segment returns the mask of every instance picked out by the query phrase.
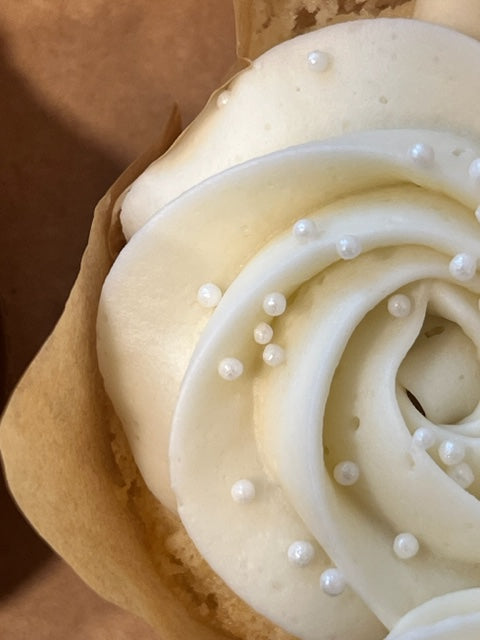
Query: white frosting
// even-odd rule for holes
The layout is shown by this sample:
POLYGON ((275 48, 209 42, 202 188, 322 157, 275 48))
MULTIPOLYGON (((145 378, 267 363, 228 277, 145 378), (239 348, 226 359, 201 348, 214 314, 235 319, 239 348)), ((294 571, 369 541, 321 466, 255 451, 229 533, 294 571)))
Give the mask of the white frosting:
POLYGON ((398 621, 385 640, 477 640, 480 636, 480 588, 476 588, 447 594, 428 601, 411 611, 398 621))
POLYGON ((474 60, 478 58, 479 43, 443 27, 410 20, 375 19, 336 25, 305 35, 273 48, 229 84, 228 101, 219 109, 215 95, 200 116, 164 157, 153 163, 129 189, 122 206, 122 222, 127 239, 162 207, 193 185, 227 168, 249 159, 292 145, 368 129, 402 127, 432 128, 480 136, 480 111, 477 107, 480 93, 480 77, 474 60), (323 73, 314 72, 308 62, 310 53, 316 51, 328 53, 330 63, 323 73))
POLYGON ((480 87, 480 44, 438 27, 409 21, 375 21, 332 27, 279 46, 229 86, 228 99, 212 105, 172 151, 137 180, 124 204, 124 224, 131 234, 165 204, 130 240, 107 278, 98 310, 98 354, 106 388, 122 421, 139 468, 152 491, 173 510, 177 499, 179 514, 202 555, 237 594, 278 625, 305 640, 352 636, 359 640, 385 637, 384 624, 401 640, 454 638, 448 626, 420 636, 398 623, 408 611, 439 595, 480 585, 478 532, 480 527, 480 420, 479 313, 480 276, 474 268, 480 255, 480 228, 474 212, 480 201, 480 187, 472 169, 480 155, 480 115, 475 106, 480 87), (196 294, 203 283, 214 283, 224 294, 215 310, 200 306, 196 294), (289 561, 289 549, 300 540, 313 547, 306 564, 289 561), (328 53, 328 64, 319 74, 307 56, 315 50, 328 53), (241 159, 279 148, 276 152, 213 174, 241 159), (332 139, 344 128, 358 132, 332 139), (253 339, 257 327, 266 338, 253 339), (266 99, 258 106, 260 87, 266 99), (293 147, 289 144, 327 138, 293 147))

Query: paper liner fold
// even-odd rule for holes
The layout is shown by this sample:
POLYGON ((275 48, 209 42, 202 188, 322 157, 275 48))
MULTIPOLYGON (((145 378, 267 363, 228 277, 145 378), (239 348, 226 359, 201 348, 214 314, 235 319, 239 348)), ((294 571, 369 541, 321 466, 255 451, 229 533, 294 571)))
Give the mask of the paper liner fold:
MULTIPOLYGON (((229 637, 196 620, 170 589, 168 577, 154 561, 144 523, 130 506, 126 483, 118 466, 112 447, 113 434, 122 432, 119 421, 104 390, 97 364, 95 327, 98 301, 103 282, 124 240, 114 206, 118 197, 139 174, 171 145, 180 133, 179 111, 174 110, 157 144, 126 170, 96 207, 87 248, 83 257, 79 274, 58 324, 17 387, 4 414, 0 430, 0 445, 6 474, 12 494, 35 528, 90 586, 105 598, 142 617, 160 631, 163 640, 179 640, 190 638, 210 640, 229 637)), ((265 12, 274 11, 277 16, 292 11, 293 0, 234 0, 239 66, 286 38, 272 29, 266 36, 258 26, 265 12)), ((135 466, 130 456, 127 465, 135 466)))
POLYGON ((124 492, 124 482, 112 452, 111 434, 121 428, 105 392, 97 364, 95 327, 98 301, 103 282, 123 242, 123 238, 113 206, 119 195, 150 162, 168 148, 180 131, 179 112, 174 109, 157 145, 128 168, 110 189, 96 208, 87 248, 83 256, 79 274, 57 326, 23 377, 13 395, 3 417, 0 433, 0 442, 6 474, 12 494, 35 528, 90 586, 107 599, 147 620, 167 638, 193 637, 209 639, 222 637, 185 614, 185 609, 170 591, 152 561, 142 523, 129 508, 124 492))

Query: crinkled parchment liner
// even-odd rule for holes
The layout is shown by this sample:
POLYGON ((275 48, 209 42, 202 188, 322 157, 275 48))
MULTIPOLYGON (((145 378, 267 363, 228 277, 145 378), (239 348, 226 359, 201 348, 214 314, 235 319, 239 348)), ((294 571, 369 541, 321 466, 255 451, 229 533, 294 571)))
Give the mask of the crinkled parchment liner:
MULTIPOLYGON (((185 562, 176 559, 182 554, 198 565, 201 561, 193 548, 186 547, 178 521, 153 498, 141 480, 132 459, 119 422, 105 393, 97 365, 95 345, 95 326, 98 300, 103 282, 124 241, 113 203, 143 169, 171 145, 180 132, 179 114, 174 111, 157 145, 127 169, 96 207, 88 244, 82 260, 80 272, 62 315, 55 329, 17 387, 3 417, 0 433, 0 442, 5 470, 12 494, 35 528, 90 586, 105 598, 138 615, 154 626, 165 640, 232 638, 231 634, 217 631, 207 622, 215 622, 215 589, 220 586, 227 595, 224 607, 227 614, 230 602, 227 590, 215 575, 205 582, 213 594, 204 593, 198 600, 185 562), (188 595, 182 598, 182 588, 188 595)), ((266 41, 261 25, 271 25, 282 14, 291 16, 302 0, 235 0, 239 67, 249 58, 285 39, 281 33, 273 29, 266 41)), ((288 637, 265 621, 261 631, 248 637, 288 637)), ((245 622, 255 615, 238 603, 245 622)), ((229 631, 236 635, 240 630, 232 626, 229 631)))
MULTIPOLYGON (((157 144, 129 167, 108 191, 96 208, 87 247, 82 259, 80 271, 62 315, 53 332, 19 383, 2 418, 0 440, 3 462, 10 489, 15 499, 34 527, 92 588, 105 598, 142 617, 158 630, 163 640, 178 640, 188 638, 206 640, 230 637, 195 619, 190 602, 180 599, 171 584, 181 586, 183 579, 171 580, 183 572, 182 565, 167 553, 162 565, 159 549, 152 549, 151 539, 166 537, 178 528, 178 522, 152 498, 139 476, 125 441, 119 421, 105 393, 97 364, 95 329, 98 300, 103 282, 117 254, 124 242, 114 205, 118 197, 139 174, 171 145, 180 133, 180 114, 175 110, 166 124, 157 144), (153 510, 153 517, 145 519, 140 514, 141 508, 153 510)), ((240 1, 236 7, 237 26, 244 32, 253 3, 240 1)), ((239 45, 242 57, 247 53, 246 48, 239 45)))

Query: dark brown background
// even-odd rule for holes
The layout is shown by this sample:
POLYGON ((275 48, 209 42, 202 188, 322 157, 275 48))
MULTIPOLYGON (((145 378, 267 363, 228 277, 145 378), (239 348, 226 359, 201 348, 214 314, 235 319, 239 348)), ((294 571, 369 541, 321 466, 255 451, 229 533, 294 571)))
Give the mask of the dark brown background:
MULTIPOLYGON (((62 0, 3 0, 0 7, 0 343, 1 407, 58 318, 76 275, 88 234, 93 207, 121 171, 156 139, 174 101, 178 102, 185 123, 191 120, 234 62, 233 10, 229 0, 134 0, 81 0, 67 3, 62 0)), ((102 640, 107 638, 149 640, 160 639, 146 624, 100 599, 39 539, 16 509, 5 487, 0 485, 0 637, 4 640, 102 640)))

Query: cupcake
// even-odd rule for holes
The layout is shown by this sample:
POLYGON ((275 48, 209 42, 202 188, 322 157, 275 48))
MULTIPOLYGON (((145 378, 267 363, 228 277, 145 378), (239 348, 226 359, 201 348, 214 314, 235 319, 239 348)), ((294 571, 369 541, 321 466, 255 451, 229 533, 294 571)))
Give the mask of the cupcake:
MULTIPOLYGON (((381 638, 475 638, 480 631, 477 548, 478 486, 477 433, 480 369, 478 362, 480 218, 480 118, 474 105, 480 90, 480 44, 474 38, 437 24, 390 16, 395 12, 412 13, 410 2, 381 12, 365 2, 356 21, 339 22, 338 10, 323 2, 319 7, 238 7, 239 43, 259 56, 212 97, 202 114, 168 151, 134 180, 121 180, 99 212, 81 277, 62 322, 29 373, 59 379, 84 348, 79 371, 52 396, 31 397, 26 377, 7 413, 2 445, 12 486, 33 522, 80 574, 103 595, 143 616, 167 638, 381 638), (32 401, 50 425, 49 456, 44 458, 48 516, 32 511, 27 499, 37 470, 23 484, 15 457, 25 432, 19 410, 29 412, 32 401), (116 248, 118 226, 109 234, 108 213, 113 209, 126 243, 111 268, 108 256, 91 268, 107 236, 116 248), (82 289, 93 280, 102 291, 98 300, 87 299, 82 289), (269 49, 273 41, 295 35, 299 29, 307 32, 269 49), (60 442, 64 452, 56 466, 50 461, 60 442), (75 354, 60 361, 57 353, 67 346, 75 354), (76 508, 51 519, 69 500, 76 508), (77 406, 67 404, 73 390, 77 406)), ((462 18, 472 36, 480 30, 478 8, 466 2, 462 18)), ((415 17, 430 18, 430 3, 417 3, 415 17)), ((438 21, 452 23, 447 7, 438 21)))

